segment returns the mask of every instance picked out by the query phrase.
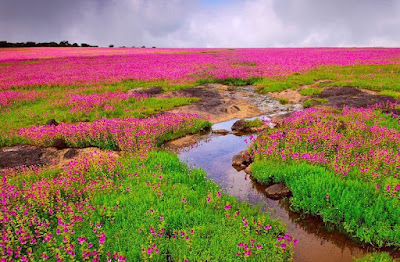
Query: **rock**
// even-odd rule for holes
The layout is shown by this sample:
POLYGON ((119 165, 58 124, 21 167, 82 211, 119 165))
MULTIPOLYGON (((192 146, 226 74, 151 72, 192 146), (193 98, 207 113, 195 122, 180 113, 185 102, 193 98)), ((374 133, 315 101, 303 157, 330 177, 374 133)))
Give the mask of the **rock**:
POLYGON ((54 147, 58 149, 59 150, 64 149, 68 147, 64 139, 62 138, 58 138, 54 140, 52 144, 52 147, 54 147))
POLYGON ((155 96, 153 95, 161 94, 163 91, 162 87, 150 87, 148 88, 139 88, 133 89, 128 91, 128 93, 135 93, 146 94, 150 96, 155 96))
POLYGON ((250 166, 247 166, 244 170, 245 173, 251 175, 251 173, 250 166))
POLYGON ((246 122, 246 121, 242 119, 237 121, 232 125, 232 128, 231 126, 232 131, 239 132, 243 132, 247 129, 246 122))
POLYGON ((232 161, 232 165, 235 166, 239 166, 243 165, 245 161, 241 153, 238 154, 233 156, 232 161))
POLYGON ((64 158, 66 159, 70 159, 78 155, 78 150, 74 149, 76 148, 72 148, 70 149, 64 154, 64 158))
POLYGON ((233 156, 232 161, 232 166, 234 166, 237 170, 238 168, 236 167, 240 167, 240 171, 241 170, 247 167, 252 161, 250 154, 246 151, 243 151, 233 156))
POLYGON ((46 123, 46 125, 52 125, 56 126, 59 125, 57 121, 54 119, 49 119, 46 123))
POLYGON ((251 163, 252 161, 251 156, 247 151, 243 151, 242 150, 241 155, 243 159, 246 163, 251 163))
POLYGON ((283 183, 279 183, 270 186, 265 189, 265 191, 268 197, 272 199, 280 199, 284 197, 288 197, 291 196, 291 192, 289 188, 283 183))
POLYGON ((41 148, 30 146, 17 146, 13 147, 4 149, 0 149, 0 169, 5 168, 12 168, 20 166, 45 165, 45 161, 42 157, 43 153, 43 149, 41 148))
POLYGON ((216 130, 212 130, 213 135, 214 134, 225 135, 229 134, 229 131, 224 129, 220 129, 216 130))

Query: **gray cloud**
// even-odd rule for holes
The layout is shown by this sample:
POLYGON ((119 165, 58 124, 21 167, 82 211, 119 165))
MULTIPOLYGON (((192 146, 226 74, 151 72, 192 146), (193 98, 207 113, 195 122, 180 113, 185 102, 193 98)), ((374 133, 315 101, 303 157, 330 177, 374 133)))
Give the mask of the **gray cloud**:
POLYGON ((75 0, 64 1, 60 0, 0 0, 0 39, 11 41, 54 41, 68 40, 72 42, 98 44, 104 46, 111 44, 122 46, 140 45, 166 47, 251 47, 304 46, 400 46, 400 0, 341 0, 331 1, 309 0, 237 0, 231 1, 189 0, 75 0))

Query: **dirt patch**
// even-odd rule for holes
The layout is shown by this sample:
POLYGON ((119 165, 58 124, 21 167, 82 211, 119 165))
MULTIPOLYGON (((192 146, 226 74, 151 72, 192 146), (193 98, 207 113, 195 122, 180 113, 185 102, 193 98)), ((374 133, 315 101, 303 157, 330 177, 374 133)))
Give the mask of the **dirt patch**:
POLYGON ((379 103, 383 103, 389 101, 394 102, 397 100, 392 97, 388 96, 377 95, 372 92, 368 92, 352 87, 327 87, 320 93, 322 94, 311 96, 317 98, 323 98, 328 99, 328 102, 323 105, 334 106, 341 108, 345 106, 358 107, 356 108, 367 107, 379 103))
MULTIPOLYGON (((79 149, 71 148, 67 149, 59 150, 53 147, 45 148, 33 146, 23 145, 25 146, 19 146, 7 147, 0 149, 0 169, 7 168, 12 168, 20 166, 49 166, 57 168, 63 168, 67 164, 74 158, 82 154, 90 154, 96 151, 102 151, 101 149, 92 147, 88 148, 79 149)), ((112 153, 116 156, 120 155, 116 152, 112 153)))
POLYGON ((202 117, 209 120, 211 123, 215 123, 225 121, 236 118, 245 118, 260 115, 264 112, 255 105, 247 101, 249 100, 243 97, 247 96, 234 87, 217 84, 206 85, 182 90, 179 92, 187 96, 196 97, 201 99, 199 102, 172 110, 174 112, 195 113, 202 117))
POLYGON ((300 94, 297 90, 289 89, 281 92, 273 92, 269 93, 271 97, 272 97, 278 100, 282 98, 285 99, 287 99, 291 104, 295 104, 303 102, 305 99, 305 97, 300 94))

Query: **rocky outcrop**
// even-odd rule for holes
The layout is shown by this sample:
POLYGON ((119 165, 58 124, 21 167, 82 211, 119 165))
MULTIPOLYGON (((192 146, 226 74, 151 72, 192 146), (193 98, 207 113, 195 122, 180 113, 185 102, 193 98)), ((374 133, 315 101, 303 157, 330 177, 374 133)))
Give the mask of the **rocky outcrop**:
POLYGON ((280 199, 284 197, 288 197, 292 194, 289 188, 283 183, 278 183, 270 186, 265 189, 266 194, 269 198, 274 199, 280 199))
POLYGON ((232 128, 231 126, 232 131, 237 132, 246 132, 247 128, 247 124, 245 120, 241 119, 237 121, 232 125, 232 128))

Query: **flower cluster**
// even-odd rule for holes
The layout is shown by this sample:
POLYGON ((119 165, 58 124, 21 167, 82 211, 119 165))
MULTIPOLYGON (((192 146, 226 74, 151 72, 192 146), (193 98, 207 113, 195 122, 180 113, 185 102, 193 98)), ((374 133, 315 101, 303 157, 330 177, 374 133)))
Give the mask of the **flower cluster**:
POLYGON ((54 140, 62 138, 71 146, 76 147, 96 146, 108 149, 118 149, 130 152, 145 153, 154 148, 159 138, 167 133, 175 134, 191 128, 199 121, 197 115, 177 113, 179 114, 166 113, 161 115, 145 119, 134 118, 118 119, 101 119, 97 120, 92 123, 66 124, 61 124, 57 126, 37 126, 19 130, 19 135, 29 140, 34 144, 45 145, 51 145, 54 140))
POLYGON ((0 111, 1 109, 9 107, 14 104, 18 104, 24 102, 28 102, 37 100, 41 98, 44 98, 44 93, 38 92, 40 91, 29 91, 25 92, 17 91, 0 91, 0 111))
POLYGON ((400 181, 399 177, 400 171, 400 155, 399 151, 400 139, 400 133, 398 129, 385 127, 388 116, 382 115, 379 105, 372 108, 351 108, 347 107, 342 110, 323 108, 312 108, 301 112, 297 112, 283 121, 281 128, 269 131, 259 136, 252 146, 252 150, 256 157, 263 158, 275 158, 282 161, 305 161, 309 163, 328 167, 335 172, 344 176, 354 173, 366 181, 378 184, 377 189, 393 197, 400 196, 400 181))
POLYGON ((71 94, 70 96, 63 100, 56 101, 56 104, 61 106, 68 107, 71 113, 79 112, 86 113, 92 112, 101 109, 106 111, 114 108, 114 106, 127 101, 133 103, 142 99, 149 96, 145 94, 135 93, 113 92, 105 92, 107 93, 102 93, 86 95, 76 94, 71 94))

